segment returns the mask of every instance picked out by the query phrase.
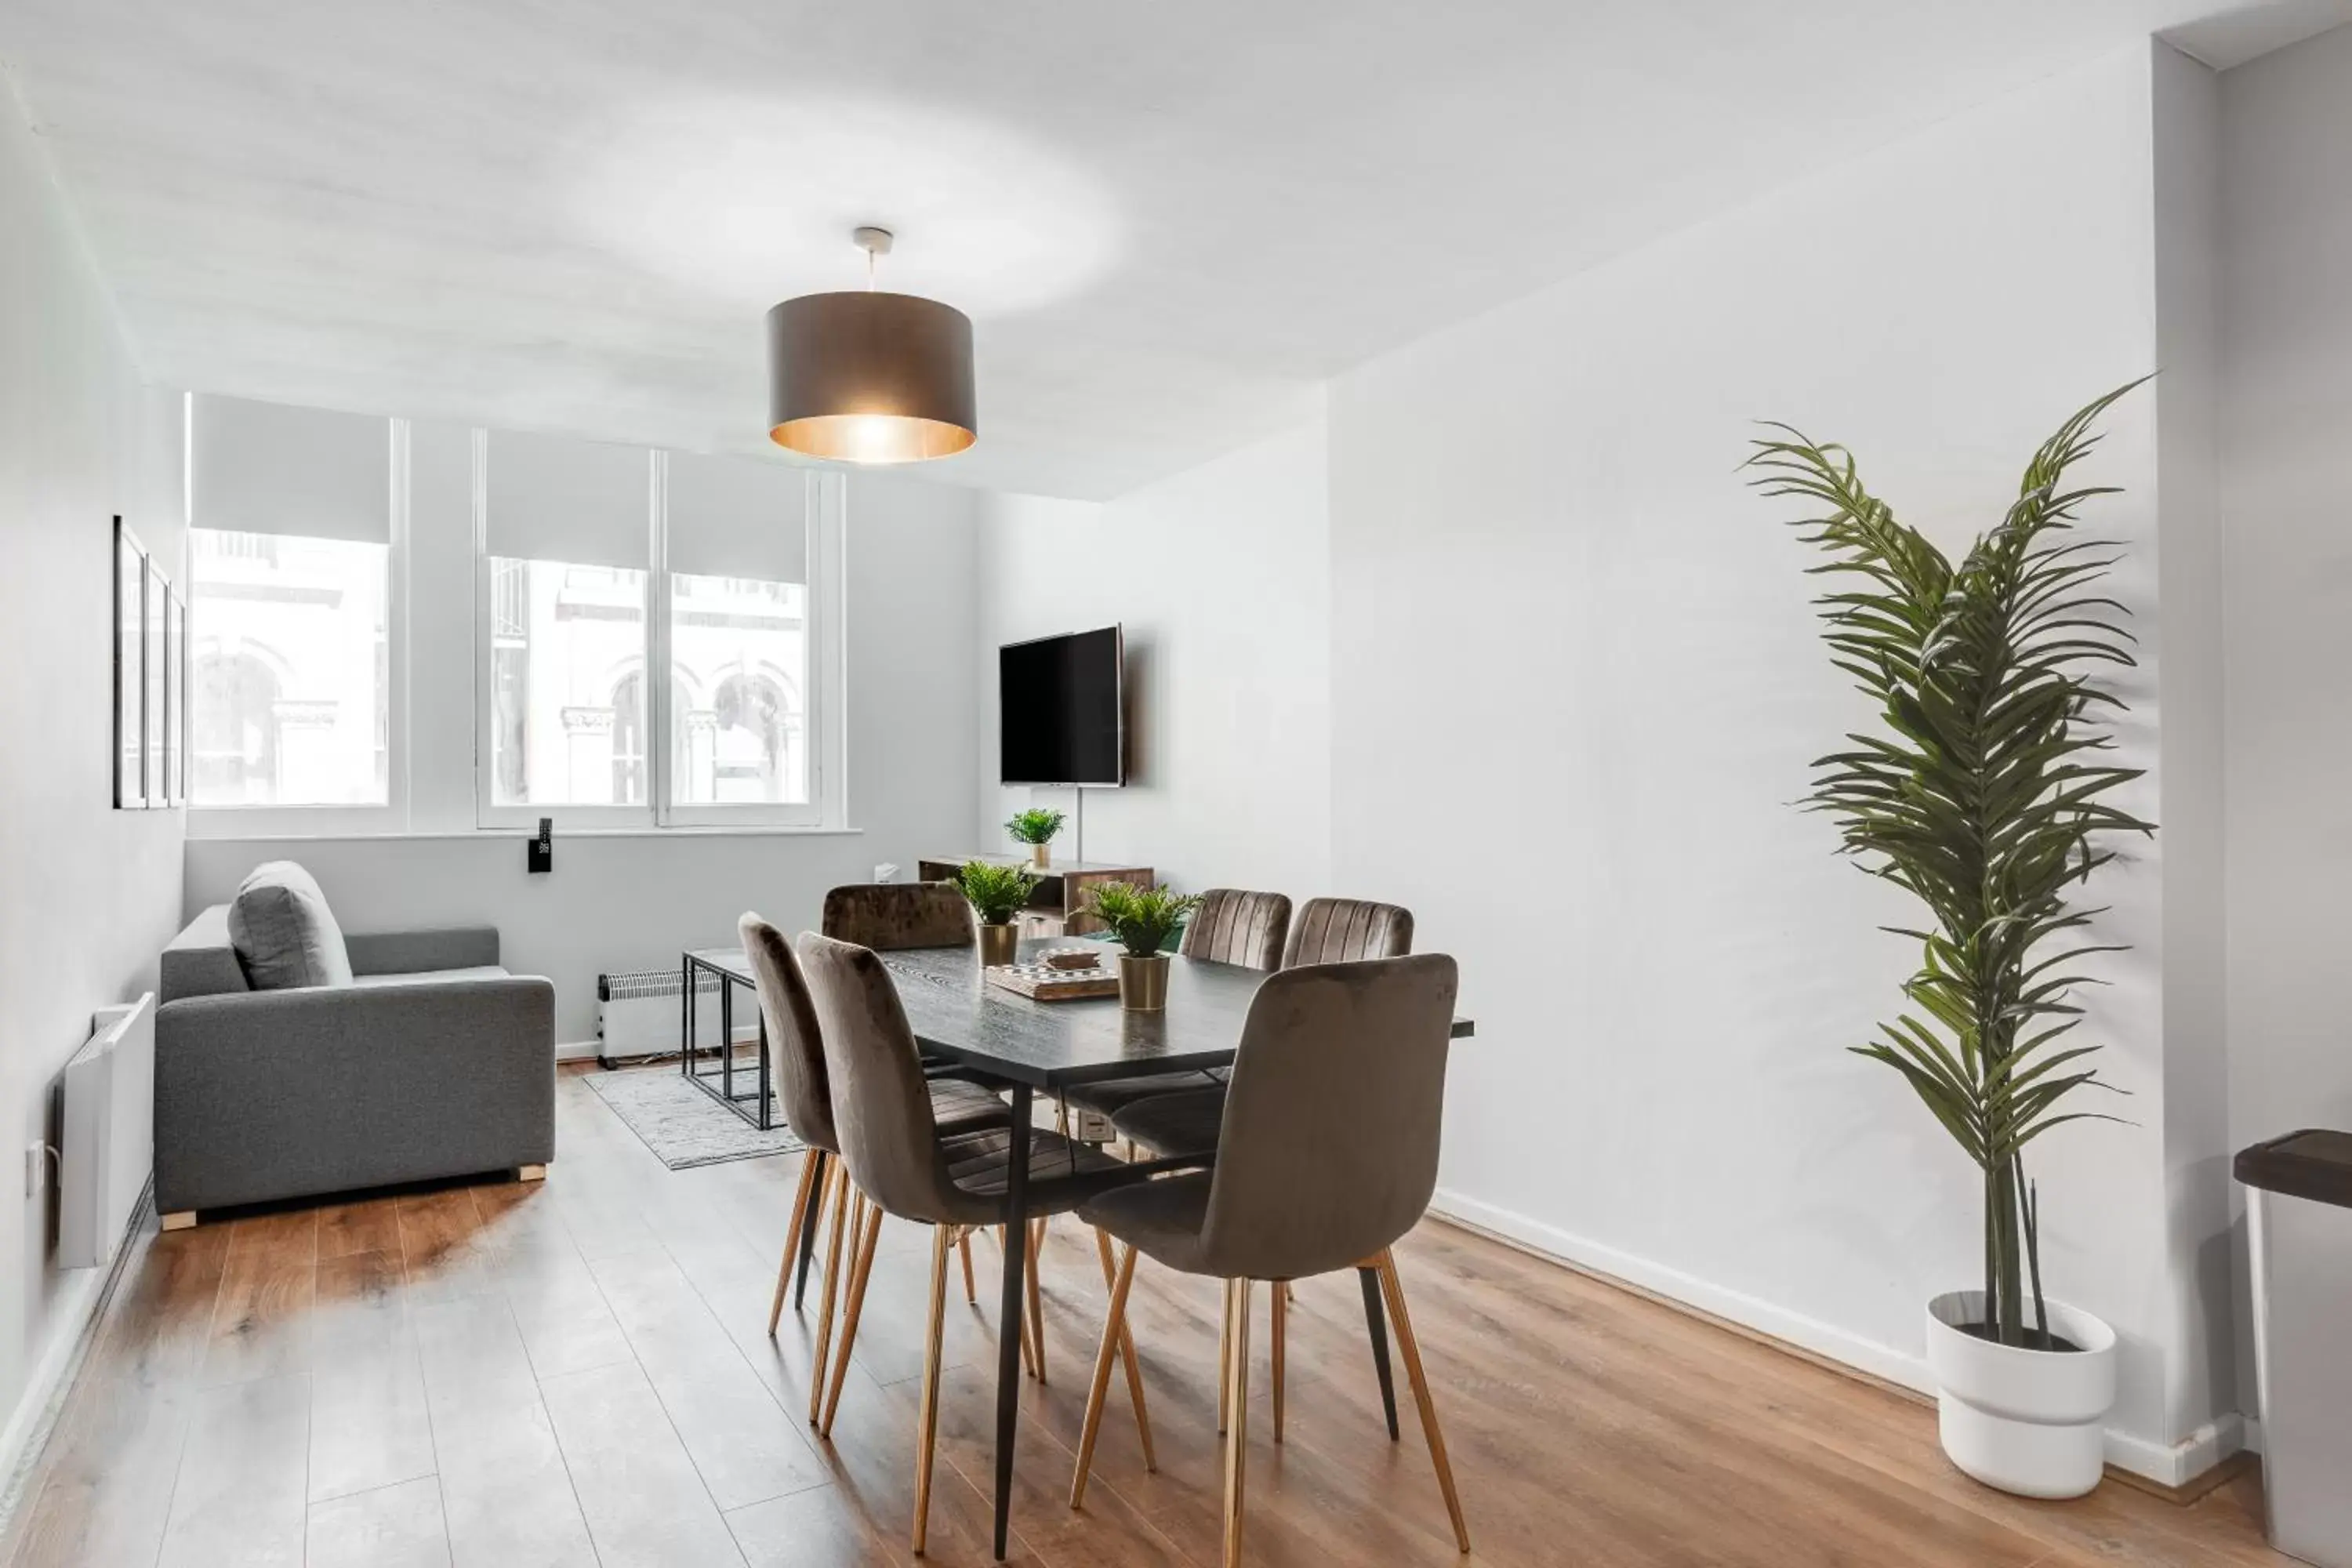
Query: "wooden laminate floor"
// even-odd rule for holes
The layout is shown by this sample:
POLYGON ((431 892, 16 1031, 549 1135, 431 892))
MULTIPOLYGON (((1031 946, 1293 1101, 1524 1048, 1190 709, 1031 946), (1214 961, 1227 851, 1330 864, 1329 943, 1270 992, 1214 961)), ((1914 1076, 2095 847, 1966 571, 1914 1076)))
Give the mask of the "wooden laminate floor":
MULTIPOLYGON (((927 1233, 887 1226, 834 1443, 819 1444, 804 1423, 809 1327, 791 1315, 773 1343, 763 1322, 796 1162, 788 1156, 670 1173, 573 1077, 560 1084, 560 1159, 543 1185, 482 1184, 247 1217, 158 1237, 131 1266, 47 1451, 14 1542, 22 1568, 641 1565, 815 1567, 907 1562, 927 1233)), ((1927 1409, 1452 1227, 1425 1224, 1399 1253, 1481 1563, 2033 1566, 2286 1563, 2262 1545, 2251 1477, 2184 1507, 2110 1482, 2087 1500, 2032 1505, 1975 1487, 1942 1461, 1927 1409)), ((1026 1385, 1011 1561, 1041 1568, 1156 1568, 1218 1560, 1217 1287, 1141 1267, 1133 1300, 1161 1468, 1148 1475, 1118 1382, 1085 1511, 1066 1505, 1103 1292, 1094 1246, 1066 1221, 1045 1248, 1048 1385, 1026 1385)), ((1291 1316, 1286 1443, 1269 1442, 1263 1349, 1253 1392, 1248 1554, 1259 1564, 1448 1564, 1458 1561, 1408 1400, 1402 1444, 1386 1440, 1353 1278, 1302 1283, 1291 1316)), ((952 1305, 929 1563, 985 1563, 993 1394, 993 1251, 980 1247, 982 1309, 952 1305)))

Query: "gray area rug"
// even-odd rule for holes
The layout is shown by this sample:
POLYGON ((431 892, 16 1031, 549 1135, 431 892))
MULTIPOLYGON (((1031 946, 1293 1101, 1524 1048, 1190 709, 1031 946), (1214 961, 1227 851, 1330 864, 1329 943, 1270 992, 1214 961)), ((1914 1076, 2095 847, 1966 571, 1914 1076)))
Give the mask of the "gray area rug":
POLYGON ((804 1143, 780 1122, 772 1131, 760 1131, 684 1079, 675 1064, 583 1074, 583 1079, 665 1165, 673 1170, 799 1151, 804 1143))

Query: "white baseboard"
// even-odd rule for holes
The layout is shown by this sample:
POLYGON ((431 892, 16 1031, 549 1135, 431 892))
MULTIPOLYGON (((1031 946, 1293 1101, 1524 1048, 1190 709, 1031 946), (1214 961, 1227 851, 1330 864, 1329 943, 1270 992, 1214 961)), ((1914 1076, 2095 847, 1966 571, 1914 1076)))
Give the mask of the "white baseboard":
POLYGON ((39 1459, 72 1384, 96 1338, 96 1331, 132 1256, 140 1247, 142 1230, 153 1214, 151 1189, 142 1192, 107 1268, 81 1270, 87 1277, 58 1298, 55 1310, 64 1321, 31 1372, 0 1436, 0 1544, 7 1542, 39 1459))
POLYGON ((2202 1426, 2180 1443, 2167 1447, 2110 1429, 2105 1433, 2105 1452, 2107 1463, 2167 1487, 2180 1488, 2246 1447, 2246 1418, 2231 1412, 2202 1426))
MULTIPOLYGON (((1743 1293, 1453 1191, 1440 1188, 1431 1204, 1433 1215, 1572 1268, 1665 1298, 1885 1382, 1932 1396, 1936 1386, 1923 1356, 1914 1355, 1743 1293)), ((2110 1429, 2105 1439, 2108 1463, 2167 1487, 2180 1487, 2254 1442, 2250 1442, 2250 1421, 2233 1412, 2219 1418, 2170 1447, 2110 1429)))
POLYGON ((1433 1199, 1432 1212, 1581 1271, 1638 1287, 1896 1384, 1931 1396, 1936 1387, 1923 1359, 1697 1277, 1572 1234, 1455 1192, 1441 1189, 1433 1199))
MULTIPOLYGON (((584 1041, 557 1044, 556 1058, 559 1062, 597 1058, 604 1050, 603 1041, 591 1039, 584 1041)), ((739 1026, 735 1031, 735 1040, 738 1045, 754 1044, 759 1038, 758 1026, 739 1026)), ((667 1054, 674 1058, 677 1050, 673 1047, 667 1054)), ((632 1058, 639 1053, 631 1053, 632 1058)))

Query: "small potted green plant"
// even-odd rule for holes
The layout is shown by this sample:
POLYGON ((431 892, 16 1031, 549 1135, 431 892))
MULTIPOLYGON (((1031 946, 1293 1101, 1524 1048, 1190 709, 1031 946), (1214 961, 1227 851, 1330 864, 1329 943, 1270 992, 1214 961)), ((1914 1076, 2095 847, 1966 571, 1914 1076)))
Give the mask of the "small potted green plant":
POLYGON ((1032 807, 1018 813, 1004 825, 1014 840, 1031 846, 1032 865, 1042 871, 1050 866, 1050 842, 1057 836, 1066 820, 1065 814, 1056 810, 1032 807))
POLYGON ((1170 962, 1162 948, 1200 900, 1197 896, 1171 894, 1164 886, 1143 888, 1122 882, 1106 882, 1090 890, 1090 911, 1103 921, 1126 950, 1118 957, 1121 1006, 1133 1011, 1158 1011, 1165 1008, 1170 962))
POLYGON ((1014 962, 1020 935, 1013 918, 1026 906, 1040 879, 1024 868, 971 859, 948 879, 968 900, 976 919, 980 962, 983 967, 1002 966, 1014 962))

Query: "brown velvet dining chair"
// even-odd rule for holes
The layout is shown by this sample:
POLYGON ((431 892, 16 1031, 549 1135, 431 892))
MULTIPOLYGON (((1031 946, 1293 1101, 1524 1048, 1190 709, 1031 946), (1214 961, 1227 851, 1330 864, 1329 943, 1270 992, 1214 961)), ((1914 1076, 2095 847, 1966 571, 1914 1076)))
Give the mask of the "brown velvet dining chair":
MULTIPOLYGON (((1292 901, 1282 893, 1213 888, 1204 892, 1180 936, 1180 955, 1269 972, 1280 966, 1291 923, 1292 901)), ((1065 1092, 1066 1107, 1111 1119, 1132 1104, 1164 1094, 1213 1087, 1219 1079, 1204 1072, 1187 1070, 1075 1087, 1065 1092)))
POLYGON ((847 884, 831 889, 824 897, 819 930, 826 936, 877 951, 974 945, 973 922, 966 899, 951 883, 940 882, 847 884))
MULTIPOLYGON (((752 969, 772 1061, 776 1091, 785 1123, 805 1146, 772 1304, 768 1335, 775 1337, 796 1268, 800 1273, 793 1303, 799 1309, 827 1207, 834 1213, 812 1361, 809 1420, 817 1425, 830 1351, 831 1331, 841 1292, 841 1263, 845 1237, 863 1226, 866 1203, 843 1173, 824 1057, 812 998, 793 946, 781 931, 754 912, 739 920, 739 935, 752 969)), ((951 1138, 1010 1125, 1010 1107, 978 1083, 933 1079, 928 1082, 934 1124, 940 1137, 951 1138)), ((968 1299, 974 1299, 968 1237, 958 1237, 968 1299)))
MULTIPOLYGON (((879 952, 976 946, 973 918, 965 897, 952 882, 845 884, 830 889, 824 901, 819 930, 825 936, 879 952)), ((1023 1359, 1032 1374, 1043 1380, 1045 1369, 1042 1294, 1036 1276, 1036 1259, 1045 1235, 1045 1223, 1042 1218, 1033 1226, 1028 1251, 1030 1310, 1024 1321, 1023 1359)), ((969 1292, 971 1280, 968 1242, 959 1243, 969 1292)), ((1003 1251, 1002 1231, 990 1231, 999 1246, 1003 1251)), ((934 1062, 934 1075, 950 1070, 934 1062)))
MULTIPOLYGON (((953 1140, 941 1137, 929 1083, 893 980, 873 950, 805 932, 797 946, 810 991, 831 1087, 835 1131, 848 1178, 869 1205, 848 1287, 842 1340, 836 1353, 835 1389, 851 1353, 883 1215, 934 1226, 925 1363, 919 1415, 913 1552, 924 1551, 933 1466, 942 1354, 944 1298, 950 1238, 961 1231, 1006 1223, 1012 1161, 1027 1159, 1026 1203, 1032 1213, 1066 1213, 1115 1186, 1139 1179, 1122 1163, 1059 1134, 1016 1130, 953 1140)), ((1118 1335, 1113 1354, 1124 1352, 1146 1463, 1152 1464, 1149 1423, 1130 1336, 1118 1335)))
MULTIPOLYGON (((1402 957, 1411 952, 1414 927, 1412 911, 1398 905, 1357 899, 1317 898, 1304 905, 1283 946, 1282 968, 1402 957)), ((1178 1091, 1137 1098, 1110 1114, 1115 1133, 1162 1157, 1206 1153, 1215 1149, 1224 1110, 1224 1085, 1195 1083, 1178 1091)), ((1376 1270, 1366 1267, 1357 1271, 1386 1425, 1391 1440, 1401 1439, 1381 1288, 1376 1270)), ((1273 1433, 1277 1443, 1283 1439, 1286 1419, 1286 1323, 1291 1289, 1287 1281, 1274 1285, 1269 1302, 1273 1433)), ((1234 1329, 1229 1321, 1224 1331, 1229 1342, 1234 1329)))
POLYGON ((1434 1189, 1440 1151, 1444 1088, 1458 975, 1452 957, 1433 954, 1293 968, 1269 978, 1253 998, 1225 1095, 1213 1168, 1110 1191, 1085 1204, 1078 1216, 1122 1244, 1079 1444, 1071 1502, 1082 1506, 1107 1394, 1112 1356, 1128 1333, 1125 1313, 1139 1254, 1179 1272, 1224 1280, 1227 1324, 1220 1425, 1224 1433, 1224 1563, 1240 1563, 1246 1453, 1250 1293, 1255 1281, 1282 1283, 1352 1267, 1373 1271, 1383 1292, 1459 1551, 1471 1551, 1466 1526, 1391 1248, 1423 1217, 1434 1189))

